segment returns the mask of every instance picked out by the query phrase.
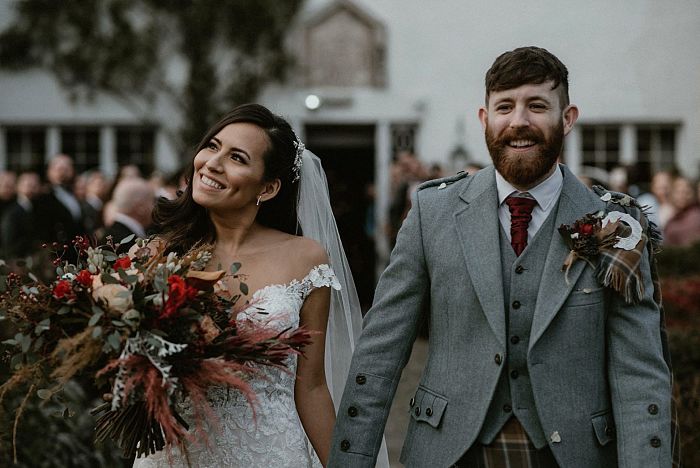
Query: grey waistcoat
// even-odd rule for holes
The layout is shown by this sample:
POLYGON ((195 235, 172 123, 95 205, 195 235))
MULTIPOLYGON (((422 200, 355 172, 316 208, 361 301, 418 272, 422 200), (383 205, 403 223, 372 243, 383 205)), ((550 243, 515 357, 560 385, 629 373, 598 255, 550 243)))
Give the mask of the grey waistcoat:
POLYGON ((521 255, 517 258, 503 229, 499 230, 501 257, 507 328, 507 354, 503 369, 492 401, 478 439, 484 445, 492 442, 510 417, 515 416, 524 428, 531 442, 539 449, 546 445, 546 439, 536 409, 527 366, 527 353, 534 309, 546 258, 551 242, 554 229, 555 207, 521 255))

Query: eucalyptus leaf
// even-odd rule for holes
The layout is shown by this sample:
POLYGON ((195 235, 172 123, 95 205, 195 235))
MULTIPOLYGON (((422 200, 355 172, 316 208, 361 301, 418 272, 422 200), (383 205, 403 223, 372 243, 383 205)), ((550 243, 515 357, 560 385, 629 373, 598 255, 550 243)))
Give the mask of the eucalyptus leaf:
POLYGON ((102 327, 98 326, 97 326, 93 329, 92 333, 92 337, 95 338, 99 338, 102 334, 102 327))
POLYGON ((101 276, 101 281, 102 279, 103 284, 120 284, 119 280, 107 273, 103 273, 101 276))
POLYGON ((233 274, 237 273, 240 269, 242 265, 242 264, 238 262, 234 262, 231 266, 230 270, 232 274, 233 274))
POLYGON ((2 344, 11 345, 9 346, 14 346, 18 344, 18 342, 14 339, 7 339, 3 341, 2 340, 2 344))
MULTIPOLYGON (((103 314, 103 313, 101 310, 99 313, 95 313, 90 319, 88 322, 88 326, 91 327, 96 325, 99 321, 103 314)), ((93 335, 94 337, 94 333, 93 331, 93 335)))
POLYGON ((40 399, 45 400, 51 399, 52 393, 50 390, 46 389, 40 389, 37 391, 37 395, 40 399))
POLYGON ((243 295, 248 295, 249 289, 247 284, 245 283, 240 283, 240 291, 241 291, 243 295))
POLYGON ((50 328, 50 319, 48 318, 43 320, 37 324, 34 331, 36 335, 39 335, 45 331, 49 330, 50 328))
POLYGON ((134 239, 135 235, 136 234, 131 234, 119 241, 119 244, 123 244, 131 242, 134 239))
POLYGON ((103 253, 104 259, 107 261, 111 262, 116 261, 118 257, 117 256, 114 252, 108 250, 104 250, 103 253))
POLYGON ((128 283, 128 276, 122 267, 118 269, 118 274, 121 280, 128 283))
POLYGON ((39 291, 37 287, 34 286, 29 288, 29 292, 33 295, 38 295, 39 293, 39 291))
POLYGON ((57 312, 57 315, 64 315, 70 312, 71 311, 71 307, 66 305, 62 305, 57 312))
POLYGON ((115 351, 119 351, 120 350, 121 342, 121 335, 117 332, 116 331, 109 335, 107 340, 109 344, 115 351))
POLYGON ((39 279, 31 272, 29 272, 28 275, 29 278, 33 281, 38 283, 39 281, 39 279))
POLYGON ((29 350, 31 346, 32 341, 30 337, 25 335, 24 334, 21 343, 20 341, 22 352, 23 353, 27 353, 29 350))
POLYGON ((64 271, 62 267, 60 267, 60 266, 56 268, 56 272, 57 276, 62 277, 64 275, 64 271))
POLYGON ((11 370, 12 369, 17 370, 21 368, 22 366, 22 354, 16 354, 11 358, 10 363, 11 370))
POLYGON ((122 327, 126 325, 124 322, 117 320, 112 320, 112 324, 115 326, 120 327, 122 327))

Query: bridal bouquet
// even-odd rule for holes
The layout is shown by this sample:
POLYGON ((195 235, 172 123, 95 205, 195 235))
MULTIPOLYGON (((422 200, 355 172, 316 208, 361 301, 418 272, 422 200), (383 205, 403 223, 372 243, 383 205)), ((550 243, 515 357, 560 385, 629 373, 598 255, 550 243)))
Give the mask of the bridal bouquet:
POLYGON ((56 280, 44 285, 34 275, 20 276, 0 265, 0 323, 10 323, 17 334, 2 343, 10 348, 12 377, 0 386, 0 403, 9 390, 26 389, 26 395, 16 413, 14 429, 29 398, 51 399, 73 377, 90 377, 104 394, 105 403, 92 411, 97 414, 96 441, 112 438, 122 449, 125 457, 151 453, 164 448, 166 444, 182 445, 188 433, 188 425, 177 413, 175 404, 188 397, 198 425, 213 413, 207 402, 207 390, 211 385, 236 389, 245 395, 252 406, 256 399, 247 382, 263 366, 284 366, 286 359, 309 343, 310 334, 301 328, 281 332, 258 322, 236 322, 234 305, 241 295, 225 297, 217 293, 216 284, 228 274, 245 295, 248 289, 238 271, 241 264, 234 264, 229 271, 203 271, 211 257, 211 246, 201 245, 180 256, 139 239, 128 255, 116 255, 118 243, 95 247, 79 236, 73 243, 79 258, 75 264, 55 260, 56 280))

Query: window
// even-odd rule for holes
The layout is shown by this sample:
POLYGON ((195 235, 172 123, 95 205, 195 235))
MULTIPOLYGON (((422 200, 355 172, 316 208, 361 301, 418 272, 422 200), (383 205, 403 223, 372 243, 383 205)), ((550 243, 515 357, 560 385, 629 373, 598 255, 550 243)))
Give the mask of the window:
POLYGON ((117 162, 120 167, 131 164, 138 166, 142 174, 147 177, 153 170, 154 166, 155 129, 146 127, 118 127, 116 131, 117 155, 117 162))
POLYGON ((404 151, 415 153, 416 141, 416 135, 418 128, 417 124, 413 123, 405 123, 403 124, 392 124, 390 128, 391 136, 391 151, 392 157, 396 157, 397 154, 404 151))
POLYGON ((10 127, 6 129, 6 141, 7 169, 15 172, 28 171, 43 172, 44 161, 46 149, 46 133, 44 128, 36 127, 10 127))
POLYGON ((676 129, 674 126, 662 125, 639 125, 636 131, 637 151, 637 169, 641 180, 650 181, 653 173, 664 170, 670 170, 674 168, 675 164, 676 134, 676 129))
POLYGON ((582 165, 587 166, 596 167, 608 171, 620 164, 620 152, 621 147, 620 136, 620 125, 584 125, 581 129, 582 153, 582 165))
POLYGON ((99 167, 100 141, 99 128, 95 127, 66 127, 61 130, 61 152, 66 154, 73 159, 76 173, 79 173, 99 167))

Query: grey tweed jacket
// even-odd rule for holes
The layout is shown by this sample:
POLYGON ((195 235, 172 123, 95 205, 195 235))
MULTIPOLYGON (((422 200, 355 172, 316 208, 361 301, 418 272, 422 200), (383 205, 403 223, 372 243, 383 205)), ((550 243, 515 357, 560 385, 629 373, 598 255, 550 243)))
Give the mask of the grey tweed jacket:
MULTIPOLYGON (((374 304, 368 313, 354 356, 335 427, 329 467, 373 467, 398 380, 410 354, 423 310, 429 310, 429 357, 414 399, 421 404, 422 412, 413 412, 400 459, 408 467, 450 467, 477 440, 506 359, 506 327, 499 241, 495 170, 491 166, 471 176, 459 176, 423 185, 416 194, 411 211, 400 231, 389 265, 379 281, 374 304)), ((538 291, 531 291, 536 300, 526 360, 538 415, 555 458, 562 467, 667 467, 671 465, 670 372, 663 358, 659 311, 652 298, 653 287, 647 255, 641 265, 646 295, 640 303, 628 306, 616 292, 601 288, 588 264, 579 260, 569 272, 567 282, 561 267, 569 251, 558 233, 553 234, 538 291)), ((554 228, 606 207, 599 197, 582 185, 565 166, 560 166, 564 177, 554 228)))

